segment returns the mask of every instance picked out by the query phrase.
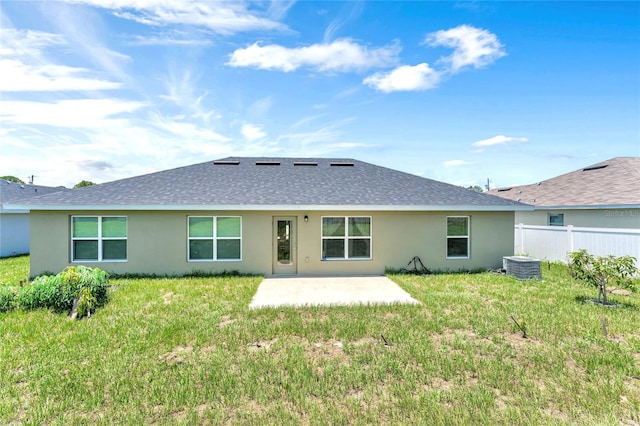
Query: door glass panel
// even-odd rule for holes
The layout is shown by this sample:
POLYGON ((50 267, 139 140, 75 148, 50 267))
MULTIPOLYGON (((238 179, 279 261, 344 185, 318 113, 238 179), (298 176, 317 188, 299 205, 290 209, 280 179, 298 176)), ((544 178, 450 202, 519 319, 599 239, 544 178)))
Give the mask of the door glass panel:
POLYGON ((291 242, 291 231, 292 221, 288 220, 277 220, 277 261, 279 264, 288 265, 292 263, 291 242))

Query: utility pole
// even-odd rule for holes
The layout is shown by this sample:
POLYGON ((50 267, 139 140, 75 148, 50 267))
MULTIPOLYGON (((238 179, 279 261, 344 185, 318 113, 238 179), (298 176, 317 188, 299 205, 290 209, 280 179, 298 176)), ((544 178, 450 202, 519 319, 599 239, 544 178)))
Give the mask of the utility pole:
POLYGON ((34 183, 34 179, 35 177, 34 175, 30 175, 28 181, 30 182, 27 182, 31 185, 35 184, 34 183))
POLYGON ((490 189, 490 182, 491 182, 489 178, 487 178, 487 182, 485 186, 486 190, 489 191, 490 189))

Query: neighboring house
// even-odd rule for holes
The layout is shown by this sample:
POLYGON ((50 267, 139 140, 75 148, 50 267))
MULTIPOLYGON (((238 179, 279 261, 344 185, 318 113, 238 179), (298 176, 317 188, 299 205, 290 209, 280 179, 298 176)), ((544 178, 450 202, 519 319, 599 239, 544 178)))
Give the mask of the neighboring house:
POLYGON ((7 203, 21 203, 30 198, 45 194, 56 193, 67 189, 63 187, 51 187, 27 184, 23 184, 11 182, 0 179, 0 257, 6 257, 29 253, 30 229, 29 212, 28 208, 22 208, 16 209, 7 207, 7 203))
POLYGON ((535 206, 533 211, 517 211, 515 219, 517 223, 541 226, 567 226, 599 228, 615 228, 640 229, 640 157, 617 157, 575 171, 534 184, 495 189, 488 192, 506 199, 518 201, 535 206))
POLYGON ((32 218, 31 274, 60 270, 73 263, 96 266, 114 273, 181 274, 197 271, 218 272, 235 270, 248 273, 275 274, 381 274, 388 268, 403 268, 417 255, 428 268, 452 270, 501 267, 503 256, 513 254, 514 212, 532 208, 520 203, 355 160, 346 159, 226 158, 218 160, 97 185, 52 196, 43 196, 16 207, 30 209, 32 218))

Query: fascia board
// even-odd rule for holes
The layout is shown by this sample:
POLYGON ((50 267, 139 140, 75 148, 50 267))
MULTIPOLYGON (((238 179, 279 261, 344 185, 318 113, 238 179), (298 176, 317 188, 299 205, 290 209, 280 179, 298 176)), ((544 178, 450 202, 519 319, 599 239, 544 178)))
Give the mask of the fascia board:
POLYGON ((28 209, 32 211, 44 210, 49 211, 177 211, 299 211, 421 211, 530 211, 534 210, 533 206, 526 205, 518 206, 500 206, 446 205, 256 205, 252 204, 226 205, 106 205, 35 205, 12 205, 11 208, 18 209, 28 209))
POLYGON ((610 204, 608 205, 577 205, 543 206, 537 205, 533 208, 536 210, 586 210, 609 209, 640 209, 640 204, 610 204))

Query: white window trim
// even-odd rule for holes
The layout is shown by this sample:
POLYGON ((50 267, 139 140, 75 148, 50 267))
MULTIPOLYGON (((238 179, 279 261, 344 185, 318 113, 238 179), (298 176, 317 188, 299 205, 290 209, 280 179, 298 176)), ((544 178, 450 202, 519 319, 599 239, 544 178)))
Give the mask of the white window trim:
POLYGON ((373 259, 373 225, 372 216, 364 216, 360 215, 356 216, 321 216, 320 227, 320 234, 321 238, 320 243, 321 261, 369 261, 373 259), (323 218, 342 218, 345 222, 345 237, 325 236, 323 234, 323 218), (323 241, 326 239, 344 239, 344 249, 345 257, 326 257, 322 256, 323 248, 323 241), (349 232, 348 228, 349 218, 369 218, 370 234, 369 236, 349 236, 349 232), (369 257, 349 257, 348 252, 349 239, 369 239, 369 257))
POLYGON ((446 241, 445 250, 447 254, 446 257, 447 260, 459 260, 470 259, 470 243, 471 227, 471 223, 470 216, 447 216, 445 221, 446 237, 446 241), (448 236, 448 218, 467 218, 467 236, 448 236), (449 238, 466 238, 467 242, 467 256, 448 256, 448 242, 449 238))
POLYGON ((72 215, 71 218, 70 229, 71 243, 70 251, 71 263, 123 263, 128 261, 129 250, 128 249, 128 216, 118 215, 72 215), (74 218, 97 218, 98 224, 98 237, 74 237, 73 232, 73 222, 74 218), (126 237, 102 237, 102 218, 112 218, 126 218, 126 237), (125 240, 127 247, 127 257, 124 259, 103 259, 103 241, 118 241, 120 240, 125 240), (74 241, 93 241, 97 239, 98 245, 98 259, 75 259, 74 241))
POLYGON ((192 262, 196 263, 201 262, 238 262, 242 261, 243 253, 243 237, 242 239, 243 229, 242 216, 233 216, 223 215, 219 216, 197 215, 193 215, 191 216, 187 216, 186 226, 187 240, 187 262, 192 262), (189 237, 189 218, 213 218, 213 237, 189 237), (192 240, 213 240, 213 259, 190 259, 190 246, 189 242, 192 240), (240 218, 240 237, 217 237, 217 218, 240 218), (217 259, 217 240, 236 240, 240 239, 240 258, 236 259, 217 259))

